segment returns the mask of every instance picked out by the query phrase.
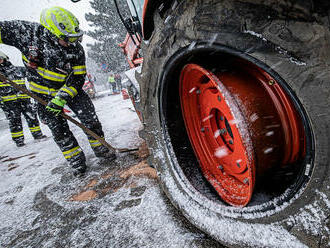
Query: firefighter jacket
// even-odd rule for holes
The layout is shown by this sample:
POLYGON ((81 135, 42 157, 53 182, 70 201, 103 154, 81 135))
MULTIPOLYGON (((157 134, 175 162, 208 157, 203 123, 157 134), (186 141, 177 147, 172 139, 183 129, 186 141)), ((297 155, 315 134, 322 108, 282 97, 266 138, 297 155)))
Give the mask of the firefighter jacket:
POLYGON ((111 83, 115 83, 115 79, 114 76, 109 76, 108 79, 108 83, 113 84, 111 83))
POLYGON ((68 101, 76 96, 83 85, 86 73, 85 56, 83 48, 80 43, 75 44, 68 47, 64 47, 58 44, 58 39, 40 24, 24 21, 14 20, 16 21, 0 21, 0 42, 15 47, 21 51, 23 61, 27 68, 28 72, 29 87, 31 91, 36 93, 54 96, 58 96, 68 101), (38 66, 34 69, 28 66, 32 59, 38 66))
MULTIPOLYGON (((4 75, 9 79, 19 85, 25 88, 25 78, 24 80, 25 75, 24 70, 18 67, 13 66, 9 61, 5 61, 4 63, 0 64, 0 72, 4 75)), ((23 99, 29 99, 30 97, 22 92, 18 91, 9 84, 5 82, 0 82, 0 95, 1 101, 5 104, 8 102, 15 101, 23 99)))

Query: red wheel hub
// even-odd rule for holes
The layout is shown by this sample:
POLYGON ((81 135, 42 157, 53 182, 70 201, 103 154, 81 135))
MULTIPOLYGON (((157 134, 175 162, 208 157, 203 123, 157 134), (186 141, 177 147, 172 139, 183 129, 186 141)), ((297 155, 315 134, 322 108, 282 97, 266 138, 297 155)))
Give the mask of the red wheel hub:
POLYGON ((303 143, 300 138, 303 131, 295 110, 288 97, 277 83, 266 73, 259 68, 251 64, 239 61, 228 71, 214 74, 198 65, 194 64, 189 64, 184 67, 181 73, 180 84, 180 97, 183 116, 190 141, 197 157, 202 171, 205 177, 215 189, 223 200, 234 206, 246 206, 251 199, 257 176, 262 174, 269 169, 277 166, 294 162, 300 157, 303 143))

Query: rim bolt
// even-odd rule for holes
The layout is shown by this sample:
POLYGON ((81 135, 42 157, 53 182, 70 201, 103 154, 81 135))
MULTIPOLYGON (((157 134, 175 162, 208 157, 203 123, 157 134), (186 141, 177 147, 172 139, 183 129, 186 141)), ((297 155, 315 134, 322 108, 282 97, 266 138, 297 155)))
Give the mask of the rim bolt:
POLYGON ((217 167, 222 171, 223 171, 223 167, 224 166, 220 165, 217 167))
POLYGON ((220 116, 220 120, 223 121, 224 120, 223 116, 220 116))
POLYGON ((269 80, 268 84, 270 85, 274 85, 275 83, 276 82, 272 79, 270 80, 269 80))
POLYGON ((244 184, 249 184, 249 179, 247 178, 246 177, 243 181, 244 184))
POLYGON ((231 144, 233 144, 233 140, 229 140, 229 144, 233 145, 231 144))
POLYGON ((221 101, 221 97, 218 95, 217 97, 218 101, 221 101))
POLYGON ((198 94, 202 93, 201 92, 199 89, 195 92, 198 94))
POLYGON ((240 163, 238 162, 236 162, 237 165, 240 169, 240 163))
POLYGON ((201 132, 205 132, 205 128, 203 126, 201 129, 201 132))

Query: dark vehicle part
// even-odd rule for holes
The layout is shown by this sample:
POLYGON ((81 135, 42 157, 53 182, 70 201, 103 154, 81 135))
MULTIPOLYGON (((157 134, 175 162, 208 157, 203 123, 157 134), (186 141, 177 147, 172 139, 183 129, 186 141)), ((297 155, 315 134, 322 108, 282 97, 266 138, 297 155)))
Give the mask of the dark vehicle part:
POLYGON ((129 35, 133 43, 136 45, 135 40, 132 36, 136 31, 136 25, 133 25, 133 20, 129 18, 128 19, 124 19, 119 9, 118 5, 117 0, 114 0, 115 6, 118 14, 129 35))
POLYGON ((121 20, 127 31, 126 39, 119 45, 121 47, 124 54, 129 64, 130 68, 136 67, 142 64, 143 60, 142 56, 140 54, 140 46, 141 42, 142 30, 139 13, 142 13, 141 1, 138 2, 140 3, 137 7, 133 0, 128 0, 127 3, 130 10, 131 16, 130 18, 124 19, 119 9, 118 5, 117 0, 114 0, 117 12, 121 20))
POLYGON ((144 131, 140 134, 146 139, 152 153, 149 163, 156 167, 164 190, 175 206, 185 215, 188 220, 223 244, 238 247, 298 247, 304 244, 310 247, 327 247, 330 235, 328 225, 330 211, 328 202, 330 177, 329 166, 329 87, 327 83, 330 77, 329 25, 327 12, 302 1, 291 5, 285 1, 175 1, 171 7, 161 14, 157 10, 152 13, 155 27, 148 41, 143 47, 144 60, 142 73, 138 75, 141 91, 139 109, 143 114, 144 131), (306 214, 318 224, 312 227, 306 226, 306 214), (245 207, 233 207, 228 204, 245 207))
POLYGON ((130 68, 134 68, 141 65, 143 63, 143 59, 140 54, 140 42, 136 37, 136 35, 131 35, 127 34, 125 40, 121 43, 119 45, 122 49, 123 53, 125 56, 130 67, 130 68))

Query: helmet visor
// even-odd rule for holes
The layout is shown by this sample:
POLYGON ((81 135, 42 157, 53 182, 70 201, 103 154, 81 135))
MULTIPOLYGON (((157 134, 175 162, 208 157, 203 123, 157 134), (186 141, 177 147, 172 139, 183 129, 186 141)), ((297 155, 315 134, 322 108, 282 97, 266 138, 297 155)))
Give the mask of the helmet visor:
POLYGON ((73 43, 81 42, 82 40, 82 36, 83 38, 82 33, 80 36, 70 35, 61 35, 60 38, 61 39, 68 43, 75 44, 73 43))

